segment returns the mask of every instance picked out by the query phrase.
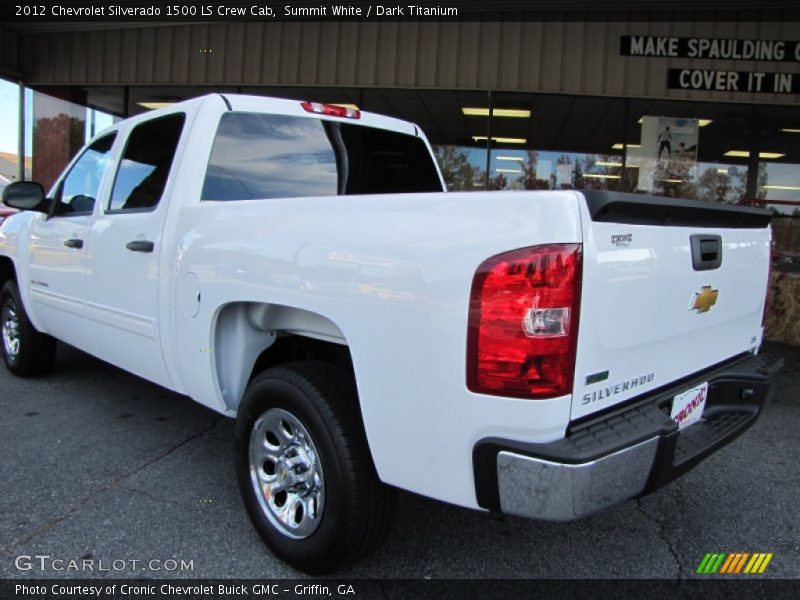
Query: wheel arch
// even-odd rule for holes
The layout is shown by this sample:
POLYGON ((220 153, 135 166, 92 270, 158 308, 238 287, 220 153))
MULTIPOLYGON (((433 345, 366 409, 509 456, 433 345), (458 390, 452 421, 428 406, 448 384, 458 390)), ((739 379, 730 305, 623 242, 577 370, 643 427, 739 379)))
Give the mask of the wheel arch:
POLYGON ((352 373, 353 368, 347 341, 341 329, 328 317, 308 310, 272 303, 246 302, 232 302, 222 306, 217 313, 212 336, 215 378, 225 409, 231 413, 237 410, 249 382, 258 373, 271 366, 299 360, 322 360, 336 364, 352 373))
POLYGON ((11 258, 6 256, 0 256, 0 289, 7 281, 12 280, 16 281, 17 277, 16 268, 11 258))

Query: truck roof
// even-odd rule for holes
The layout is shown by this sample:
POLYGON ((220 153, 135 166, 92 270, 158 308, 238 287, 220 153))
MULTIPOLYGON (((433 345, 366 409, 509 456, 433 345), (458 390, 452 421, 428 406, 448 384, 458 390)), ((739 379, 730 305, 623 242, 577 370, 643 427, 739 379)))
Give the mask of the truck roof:
MULTIPOLYGON (((229 94, 211 93, 137 115, 120 122, 129 123, 156 117, 161 113, 170 113, 184 106, 188 108, 209 102, 216 102, 232 111, 262 113, 314 118, 332 121, 345 122, 392 131, 408 135, 420 136, 420 130, 415 124, 388 116, 359 110, 358 117, 338 117, 333 115, 313 113, 306 110, 303 106, 303 101, 290 99, 240 94, 229 94)), ((116 124, 99 133, 98 136, 118 128, 119 123, 116 124)))
POLYGON ((415 124, 388 116, 359 110, 360 118, 339 117, 310 113, 304 109, 300 100, 249 95, 229 94, 221 94, 229 103, 232 111, 259 112, 297 116, 312 116, 328 120, 346 122, 384 129, 415 136, 419 136, 419 129, 415 124))

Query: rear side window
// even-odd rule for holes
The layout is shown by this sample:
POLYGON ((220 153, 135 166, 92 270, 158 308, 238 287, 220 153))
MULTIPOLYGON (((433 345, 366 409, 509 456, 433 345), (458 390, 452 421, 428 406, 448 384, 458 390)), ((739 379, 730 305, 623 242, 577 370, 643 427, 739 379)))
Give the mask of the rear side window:
POLYGON ((443 188, 434 165, 434 160, 424 142, 418 137, 380 129, 341 123, 340 128, 347 156, 346 167, 347 176, 345 190, 345 194, 362 194, 440 192, 443 188))
POLYGON ((136 126, 130 134, 116 176, 109 206, 110 211, 150 210, 156 207, 162 196, 185 120, 185 115, 181 113, 154 119, 136 126))
POLYGON ((336 159, 331 143, 321 121, 317 119, 246 113, 227 113, 222 117, 215 139, 204 183, 202 200, 231 200, 336 195, 338 187, 336 159))
POLYGON ((431 156, 424 142, 417 137, 345 123, 333 122, 312 118, 236 112, 229 112, 222 116, 213 146, 202 193, 202 200, 234 200, 386 193, 443 191, 431 156))

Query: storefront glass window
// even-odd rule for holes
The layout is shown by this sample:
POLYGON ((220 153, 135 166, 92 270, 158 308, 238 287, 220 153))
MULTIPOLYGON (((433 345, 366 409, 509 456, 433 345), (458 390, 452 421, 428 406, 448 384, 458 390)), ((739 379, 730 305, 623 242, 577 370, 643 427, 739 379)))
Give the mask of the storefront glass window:
POLYGON ((26 126, 31 143, 25 147, 30 151, 32 158, 31 179, 42 184, 46 191, 50 188, 64 168, 85 143, 86 137, 86 106, 36 91, 31 91, 31 100, 26 109, 26 126))
POLYGON ((616 190, 620 189, 623 177, 622 160, 620 156, 612 154, 590 154, 560 151, 542 150, 520 150, 502 148, 491 150, 491 177, 490 181, 492 189, 554 190, 561 189, 603 189, 616 190))
POLYGON ((8 183, 19 180, 19 86, 15 83, 0 79, 0 192, 8 183))
POLYGON ((800 271, 800 164, 782 163, 760 163, 761 177, 759 181, 758 204, 772 211, 775 216, 772 222, 774 244, 778 255, 776 269, 783 270, 800 271))
POLYGON ((486 158, 484 149, 465 146, 447 145, 434 145, 433 150, 448 191, 473 191, 485 189, 485 164, 486 158))
POLYGON ((98 134, 107 128, 118 122, 120 118, 97 109, 91 108, 86 108, 86 120, 87 124, 85 130, 85 143, 87 143, 98 134))

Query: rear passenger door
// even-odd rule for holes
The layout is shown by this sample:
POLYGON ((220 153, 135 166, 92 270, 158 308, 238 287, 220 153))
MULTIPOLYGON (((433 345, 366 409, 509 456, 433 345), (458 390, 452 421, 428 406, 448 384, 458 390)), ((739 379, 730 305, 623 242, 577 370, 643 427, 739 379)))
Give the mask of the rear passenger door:
POLYGON ((110 195, 96 216, 91 229, 91 252, 87 259, 87 287, 86 316, 96 335, 98 356, 143 377, 169 387, 170 383, 165 367, 158 326, 158 289, 162 234, 168 207, 166 202, 177 149, 184 130, 186 115, 180 111, 136 124, 126 132, 123 151, 115 171, 110 195))

